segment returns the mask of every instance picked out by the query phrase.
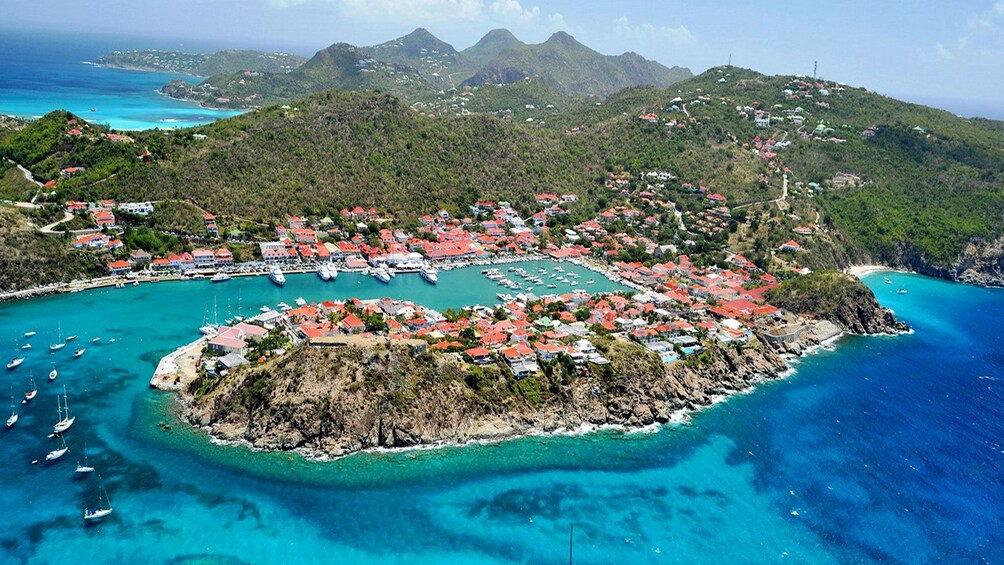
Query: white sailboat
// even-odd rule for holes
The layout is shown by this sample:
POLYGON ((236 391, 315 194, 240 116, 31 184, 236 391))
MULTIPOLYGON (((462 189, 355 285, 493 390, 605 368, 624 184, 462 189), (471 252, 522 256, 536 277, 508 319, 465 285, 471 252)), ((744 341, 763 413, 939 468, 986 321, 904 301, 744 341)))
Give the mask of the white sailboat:
POLYGON ((94 472, 94 468, 88 464, 86 452, 86 444, 84 450, 85 459, 83 465, 80 464, 79 459, 76 466, 75 473, 80 474, 86 474, 94 472))
POLYGON ((204 325, 200 329, 200 333, 205 336, 213 336, 217 334, 219 330, 217 306, 216 300, 214 298, 214 318, 211 324, 208 320, 208 308, 204 315, 204 325))
POLYGON ((26 391, 23 399, 22 404, 26 404, 35 398, 37 394, 37 389, 33 378, 30 378, 30 382, 28 390, 26 391))
POLYGON ((6 427, 10 428, 14 426, 18 420, 18 416, 19 417, 14 405, 13 393, 11 391, 11 408, 12 412, 10 417, 6 420, 6 427))
POLYGON ((57 401, 58 411, 57 416, 60 418, 54 426, 54 434, 61 434, 68 430, 72 426, 75 421, 75 416, 71 416, 66 395, 65 385, 64 387, 64 401, 62 406, 59 405, 59 400, 57 395, 57 401))
POLYGON ((49 349, 51 352, 60 350, 65 347, 65 343, 62 339, 61 334, 61 326, 57 323, 57 342, 49 345, 49 349))
POLYGON ((5 365, 8 370, 11 370, 21 365, 25 361, 24 357, 15 357, 5 365))
POLYGON ((91 521, 98 520, 112 513, 113 509, 102 481, 100 488, 100 494, 97 508, 93 509, 85 509, 84 516, 84 521, 91 521), (104 503, 102 506, 102 497, 104 503))
POLYGON ((69 450, 62 436, 57 436, 57 446, 54 450, 49 452, 46 456, 46 461, 53 461, 59 459, 69 450))

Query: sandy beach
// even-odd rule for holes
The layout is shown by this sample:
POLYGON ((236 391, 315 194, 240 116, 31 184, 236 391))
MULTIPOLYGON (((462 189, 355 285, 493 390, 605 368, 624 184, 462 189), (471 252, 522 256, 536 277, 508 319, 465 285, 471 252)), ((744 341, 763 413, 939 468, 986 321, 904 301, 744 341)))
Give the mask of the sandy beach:
POLYGON ((856 266, 851 266, 845 269, 846 273, 859 278, 866 275, 878 272, 889 271, 897 271, 896 269, 883 265, 854 265, 856 266))

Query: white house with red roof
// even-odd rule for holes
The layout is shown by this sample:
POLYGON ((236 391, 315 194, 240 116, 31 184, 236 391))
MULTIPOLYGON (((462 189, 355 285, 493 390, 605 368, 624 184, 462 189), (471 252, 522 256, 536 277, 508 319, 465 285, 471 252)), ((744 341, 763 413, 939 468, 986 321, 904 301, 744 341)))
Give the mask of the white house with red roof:
POLYGON ((797 252, 801 250, 801 245, 794 240, 789 240, 780 246, 780 251, 785 252, 797 252))

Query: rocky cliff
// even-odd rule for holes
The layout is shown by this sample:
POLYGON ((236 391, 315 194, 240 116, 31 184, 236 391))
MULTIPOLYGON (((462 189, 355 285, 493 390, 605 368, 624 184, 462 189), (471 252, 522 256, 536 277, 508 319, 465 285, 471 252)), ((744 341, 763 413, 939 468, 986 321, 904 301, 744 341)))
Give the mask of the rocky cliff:
POLYGON ((518 381, 500 366, 474 367, 447 356, 427 353, 414 355, 407 346, 382 343, 338 348, 301 347, 279 359, 214 380, 194 382, 184 402, 185 416, 195 425, 208 426, 214 435, 229 440, 246 440, 259 449, 299 449, 318 455, 343 455, 364 449, 503 439, 527 434, 574 429, 584 425, 619 425, 634 427, 669 421, 674 411, 709 405, 713 396, 742 390, 765 379, 775 378, 788 367, 775 351, 757 341, 741 348, 714 348, 690 361, 667 366, 658 357, 631 342, 610 339, 601 344, 612 362, 582 375, 558 363, 538 375, 518 381))
POLYGON ((1004 286, 1004 236, 994 239, 975 239, 968 242, 962 252, 949 267, 938 267, 931 265, 924 255, 913 249, 903 255, 903 266, 922 274, 980 286, 1004 286))
POLYGON ((881 306, 870 289, 853 276, 835 271, 821 271, 798 277, 784 282, 769 294, 769 303, 796 314, 810 314, 817 319, 826 320, 839 325, 846 331, 859 334, 895 333, 909 329, 905 323, 896 319, 890 310, 881 306))
MULTIPOLYGON (((708 350, 671 365, 636 343, 615 337, 594 337, 597 348, 611 361, 608 365, 589 365, 585 372, 566 359, 544 364, 540 373, 517 381, 502 365, 473 366, 451 355, 413 352, 412 346, 379 338, 363 339, 341 347, 301 346, 283 356, 260 365, 242 367, 228 376, 195 380, 184 394, 183 417, 223 439, 246 441, 258 449, 299 450, 318 455, 339 456, 375 447, 394 448, 508 438, 536 433, 572 430, 585 426, 616 425, 635 427, 668 422, 679 409, 692 410, 710 404, 715 396, 739 392, 761 381, 778 377, 789 369, 780 353, 797 352, 818 340, 810 330, 804 338, 805 343, 770 345, 754 334, 747 345, 711 346, 708 350)), ((839 324, 844 330, 864 334, 906 330, 858 279, 830 271, 796 279, 775 290, 771 300, 795 313, 812 313, 821 325, 839 324)))

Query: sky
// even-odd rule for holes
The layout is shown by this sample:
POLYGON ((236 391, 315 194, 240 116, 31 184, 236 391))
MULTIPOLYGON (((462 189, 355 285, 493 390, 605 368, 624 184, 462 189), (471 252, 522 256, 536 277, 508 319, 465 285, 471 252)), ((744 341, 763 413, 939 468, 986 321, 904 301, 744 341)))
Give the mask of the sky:
POLYGON ((78 0, 0 0, 0 5, 17 5, 17 10, 5 10, 3 26, 23 29, 78 30, 234 47, 290 50, 308 55, 337 41, 370 46, 424 27, 459 50, 474 44, 487 31, 504 26, 524 42, 539 43, 557 31, 566 31, 591 48, 607 55, 633 51, 669 66, 686 66, 696 73, 727 62, 771 74, 811 74, 817 60, 819 76, 906 100, 927 104, 960 113, 1004 119, 1004 0, 897 1, 845 0, 838 2, 767 2, 644 0, 595 1, 577 0, 103 0, 85 5, 78 0))

